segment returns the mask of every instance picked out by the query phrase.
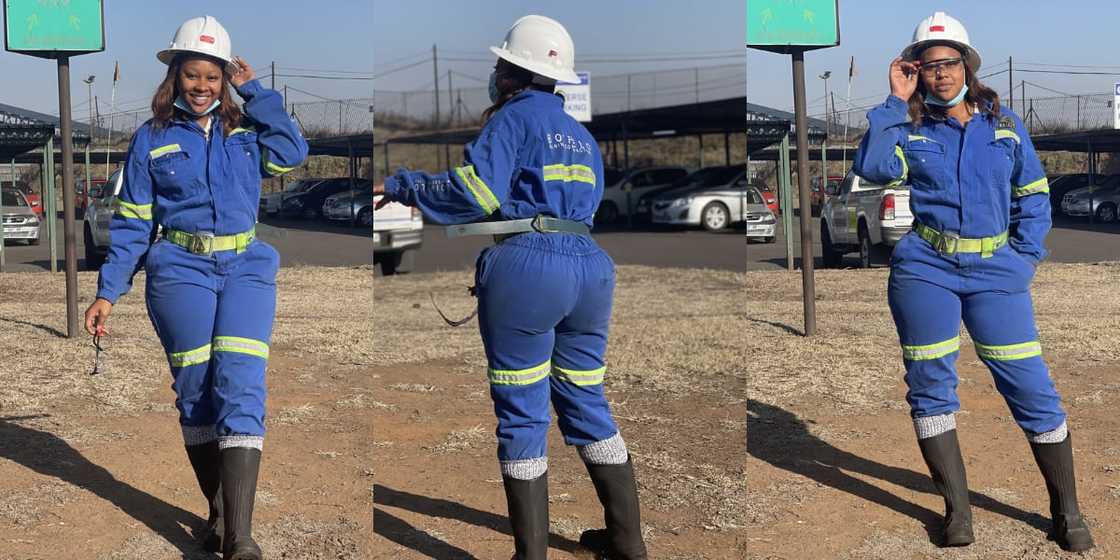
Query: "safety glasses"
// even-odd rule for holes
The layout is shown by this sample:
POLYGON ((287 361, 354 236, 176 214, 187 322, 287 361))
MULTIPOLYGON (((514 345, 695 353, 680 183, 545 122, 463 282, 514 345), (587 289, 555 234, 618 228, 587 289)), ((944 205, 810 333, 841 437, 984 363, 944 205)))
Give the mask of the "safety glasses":
POLYGON ((937 75, 939 73, 954 73, 960 70, 963 62, 962 58, 951 58, 933 61, 925 63, 915 62, 923 76, 930 77, 937 75))

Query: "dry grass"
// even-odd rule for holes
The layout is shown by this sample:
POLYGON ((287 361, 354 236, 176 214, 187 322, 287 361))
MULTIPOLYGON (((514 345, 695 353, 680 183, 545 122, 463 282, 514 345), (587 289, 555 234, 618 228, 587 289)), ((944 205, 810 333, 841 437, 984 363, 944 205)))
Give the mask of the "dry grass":
MULTIPOLYGON (((747 378, 748 397, 777 406, 822 398, 849 412, 889 406, 883 389, 898 384, 903 372, 897 335, 886 302, 887 270, 868 271, 821 271, 816 274, 818 335, 808 339, 797 334, 803 326, 800 279, 786 272, 755 272, 749 273, 746 300, 745 354, 752 357, 747 378)), ((1120 264, 1045 264, 1040 267, 1033 289, 1036 317, 1047 360, 1103 364, 1115 362, 1120 333, 1114 326, 1120 310, 1120 298, 1115 297, 1115 286, 1120 279, 1120 264)))
MULTIPOLYGON (((106 340, 108 372, 97 376, 88 376, 95 354, 87 336, 65 339, 65 287, 63 274, 31 273, 0 274, 0 329, 0 356, 4 356, 0 377, 0 410, 6 416, 46 410, 51 404, 77 398, 90 403, 97 412, 114 415, 147 410, 152 392, 170 381, 166 360, 147 316, 143 301, 144 274, 137 274, 133 291, 115 305, 110 322, 111 336, 106 340)), ((283 268, 278 278, 278 311, 271 345, 284 347, 286 355, 303 356, 337 365, 368 365, 373 359, 374 337, 370 329, 372 268, 298 268, 283 268)), ((95 273, 79 273, 80 312, 92 298, 96 280, 95 273)))
POLYGON ((463 430, 456 430, 449 433, 442 442, 430 448, 433 453, 452 453, 481 447, 489 443, 490 439, 488 431, 484 429, 482 425, 477 425, 463 430))

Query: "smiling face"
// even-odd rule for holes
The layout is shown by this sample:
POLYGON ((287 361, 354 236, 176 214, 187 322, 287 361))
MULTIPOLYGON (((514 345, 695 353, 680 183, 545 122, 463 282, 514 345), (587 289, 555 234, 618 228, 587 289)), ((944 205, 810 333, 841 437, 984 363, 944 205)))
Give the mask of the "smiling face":
POLYGON ((197 113, 202 113, 209 109, 213 103, 221 98, 222 90, 224 86, 225 78, 221 67, 211 60, 202 58, 193 58, 183 62, 180 68, 177 80, 178 89, 187 104, 197 113))
POLYGON ((921 65, 919 71, 925 91, 943 101, 950 101, 958 95, 966 82, 966 76, 962 53, 950 46, 933 46, 923 51, 920 58, 921 65))

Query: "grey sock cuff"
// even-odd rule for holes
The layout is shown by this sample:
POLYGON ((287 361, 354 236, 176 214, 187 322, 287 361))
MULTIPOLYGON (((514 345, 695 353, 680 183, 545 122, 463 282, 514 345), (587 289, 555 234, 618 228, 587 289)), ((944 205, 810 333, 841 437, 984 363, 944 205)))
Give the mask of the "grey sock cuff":
POLYGON ((624 464, 628 459, 628 453, 626 445, 619 432, 609 438, 586 445, 577 447, 579 454, 585 463, 601 465, 611 465, 624 464))
POLYGON ((941 415, 915 418, 913 420, 914 427, 918 439, 924 439, 931 438, 956 429, 955 415, 950 413, 941 415))
POLYGON ((1051 444, 1062 443, 1068 437, 1068 428, 1067 424, 1065 421, 1056 429, 1046 432, 1037 434, 1026 432, 1026 437, 1030 443, 1043 444, 1051 444))
POLYGON ((222 450, 236 447, 253 448, 259 450, 263 450, 263 436, 235 435, 231 436, 223 436, 218 438, 219 448, 222 450))
POLYGON ((213 441, 218 438, 213 425, 201 426, 186 426, 181 426, 185 446, 191 446, 205 444, 213 441))
POLYGON ((521 480, 532 480, 537 478, 547 472, 548 466, 547 456, 537 458, 522 460, 500 461, 500 469, 503 477, 521 480))

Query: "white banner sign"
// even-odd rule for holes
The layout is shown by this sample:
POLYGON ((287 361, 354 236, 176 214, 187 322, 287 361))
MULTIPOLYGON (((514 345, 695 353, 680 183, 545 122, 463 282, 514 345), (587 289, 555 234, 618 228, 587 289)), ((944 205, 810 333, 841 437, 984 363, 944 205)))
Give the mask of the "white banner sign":
POLYGON ((1114 115, 1114 129, 1120 129, 1120 81, 1114 85, 1114 99, 1113 103, 1114 115))
POLYGON ((559 82, 556 87, 557 92, 563 94, 565 101, 564 109, 567 113, 580 122, 591 122, 590 82, 589 73, 585 72, 577 72, 581 82, 574 83, 559 82))

